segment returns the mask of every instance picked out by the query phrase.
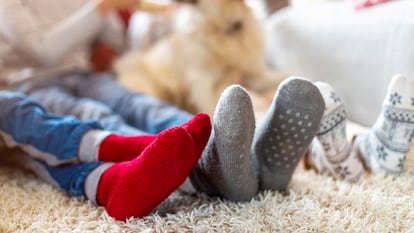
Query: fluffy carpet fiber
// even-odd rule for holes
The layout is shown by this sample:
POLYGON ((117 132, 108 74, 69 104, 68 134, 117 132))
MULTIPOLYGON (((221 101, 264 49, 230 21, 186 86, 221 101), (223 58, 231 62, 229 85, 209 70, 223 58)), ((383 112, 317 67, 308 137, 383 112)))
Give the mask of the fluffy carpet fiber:
POLYGON ((316 174, 312 171, 304 170, 302 166, 298 167, 291 183, 289 191, 285 193, 271 192, 263 192, 247 203, 234 203, 216 198, 210 198, 204 195, 191 196, 180 193, 175 193, 157 208, 154 213, 144 218, 129 220, 125 222, 116 221, 107 215, 104 209, 96 206, 87 201, 71 198, 64 193, 44 183, 29 172, 20 170, 12 166, 0 165, 0 232, 167 232, 414 232, 414 151, 408 157, 404 172, 397 177, 378 175, 367 175, 357 185, 335 180, 327 176, 316 174))

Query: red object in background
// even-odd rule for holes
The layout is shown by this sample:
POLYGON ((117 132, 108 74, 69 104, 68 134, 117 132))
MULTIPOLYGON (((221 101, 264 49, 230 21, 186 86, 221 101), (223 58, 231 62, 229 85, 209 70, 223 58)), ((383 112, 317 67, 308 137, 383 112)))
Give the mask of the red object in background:
POLYGON ((355 9, 361 9, 370 7, 378 4, 387 2, 392 0, 354 0, 354 5, 355 9))
POLYGON ((119 15, 124 25, 125 29, 127 29, 129 25, 129 20, 131 17, 133 13, 134 12, 130 9, 123 9, 118 11, 118 15, 119 15))
POLYGON ((109 44, 102 41, 98 41, 93 47, 91 53, 90 61, 92 67, 95 72, 101 72, 108 71, 112 69, 112 65, 114 61, 119 54, 116 50, 112 48, 109 44))
MULTIPOLYGON (((107 43, 103 41, 98 41, 93 45, 90 57, 90 61, 93 69, 96 72, 102 72, 111 70, 113 62, 119 54, 116 50, 107 43)), ((129 9, 118 10, 118 14, 121 20, 126 31, 129 25, 129 19, 131 18, 133 11, 129 9)))

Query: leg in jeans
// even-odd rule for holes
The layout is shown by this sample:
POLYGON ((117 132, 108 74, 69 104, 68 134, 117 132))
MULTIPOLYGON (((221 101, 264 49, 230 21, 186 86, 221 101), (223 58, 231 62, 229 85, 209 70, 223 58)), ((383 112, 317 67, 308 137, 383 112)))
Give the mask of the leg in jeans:
MULTIPOLYGON (((27 158, 25 166, 30 168, 47 181, 67 191, 73 196, 85 196, 94 203, 104 207, 109 215, 119 220, 125 220, 131 217, 141 217, 148 214, 182 184, 199 159, 201 152, 208 140, 211 129, 210 120, 207 115, 198 115, 181 127, 175 127, 164 131, 156 136, 137 157, 129 161, 115 163, 93 162, 85 162, 56 166, 51 166, 40 160, 31 158, 27 158)), ((109 137, 101 142, 99 153, 106 157, 110 155, 116 157, 120 150, 115 150, 124 143, 109 137)))
MULTIPOLYGON (((22 156, 21 163, 35 172, 49 182, 69 192, 74 196, 86 195, 89 199, 100 205, 104 206, 110 215, 120 220, 124 220, 130 217, 140 217, 146 215, 176 189, 185 179, 198 160, 211 132, 211 125, 209 117, 204 114, 197 115, 185 125, 167 130, 155 136, 141 136, 123 137, 100 130, 100 125, 95 121, 79 121, 75 117, 51 115, 43 108, 31 99, 19 93, 6 91, 0 91, 0 129, 2 142, 9 148, 18 147, 33 157, 22 156), (101 157, 116 157, 118 153, 132 153, 126 150, 128 142, 135 145, 146 144, 133 160, 114 164, 96 161, 101 157), (88 157, 92 162, 85 162, 80 155, 86 151, 92 152, 88 157), (94 151, 89 147, 95 147, 94 151), (117 148, 123 148, 122 152, 117 148)), ((13 156, 13 154, 6 154, 3 156, 13 156)))
POLYGON ((100 166, 102 162, 81 163, 75 164, 79 159, 78 154, 83 136, 89 131, 100 129, 100 125, 95 121, 91 121, 79 122, 75 117, 69 116, 58 116, 47 113, 45 109, 28 97, 18 92, 6 91, 0 91, 0 140, 7 148, 18 148, 25 152, 27 155, 12 153, 6 153, 2 156, 16 156, 9 159, 34 172, 50 184, 61 188, 68 192, 74 196, 80 196, 85 193, 84 186, 87 176, 93 170, 100 166))
POLYGON ((49 111, 57 114, 72 115, 81 120, 95 119, 107 130, 114 131, 126 135, 133 135, 144 134, 144 132, 126 124, 122 117, 115 113, 106 105, 97 101, 87 98, 77 98, 66 88, 62 85, 55 85, 47 87, 43 87, 39 89, 33 89, 27 94, 32 97, 49 111))
POLYGON ((89 77, 79 82, 75 89, 75 94, 81 97, 85 97, 97 100, 105 104, 122 117, 127 123, 148 133, 157 133, 165 129, 182 124, 188 121, 193 115, 153 97, 146 95, 130 91, 119 84, 119 83, 112 75, 108 74, 106 75, 102 75, 89 77))
POLYGON ((8 147, 18 147, 37 158, 45 161, 51 165, 56 165, 76 160, 81 140, 85 133, 93 129, 101 129, 101 126, 95 121, 89 121, 79 122, 74 116, 60 116, 47 113, 45 109, 28 97, 18 92, 6 91, 0 91, 0 136, 4 144, 8 147))

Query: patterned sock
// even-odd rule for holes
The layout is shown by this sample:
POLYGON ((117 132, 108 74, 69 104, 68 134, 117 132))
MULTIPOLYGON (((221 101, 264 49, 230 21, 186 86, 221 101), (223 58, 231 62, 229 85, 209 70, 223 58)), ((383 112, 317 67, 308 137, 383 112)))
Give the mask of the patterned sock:
POLYGON ((285 190, 290 181, 294 171, 299 161, 306 151, 309 145, 317 132, 324 109, 324 103, 321 95, 317 88, 309 81, 301 78, 292 77, 283 81, 280 85, 271 106, 256 129, 252 150, 252 155, 255 160, 259 174, 259 179, 260 189, 281 190, 285 190))
MULTIPOLYGON (((153 142, 156 137, 157 136, 151 135, 127 136, 115 134, 111 134, 103 140, 99 147, 98 156, 98 161, 118 162, 131 160, 137 157, 149 144, 153 142)), ((204 126, 210 122, 210 118, 207 114, 201 113, 195 116, 189 121, 183 125, 181 127, 187 131, 202 131, 207 130, 207 132, 198 132, 203 135, 204 135, 212 130, 204 126)), ((201 153, 204 147, 200 147, 202 148, 197 148, 197 154, 201 153)), ((201 146, 200 144, 195 146, 201 146)))
POLYGON ((323 96, 325 104, 325 109, 317 135, 317 138, 323 147, 322 154, 316 150, 312 150, 314 154, 310 157, 316 162, 323 163, 324 159, 317 158, 325 156, 326 160, 329 164, 321 165, 326 167, 321 170, 330 170, 333 176, 339 179, 343 179, 352 182, 357 181, 364 171, 364 169, 358 157, 354 156, 350 156, 351 146, 348 140, 346 132, 346 112, 344 103, 329 84, 322 82, 316 82, 315 84, 323 96))
POLYGON ((218 102, 213 119, 213 132, 202 156, 197 165, 192 171, 190 176, 191 182, 196 190, 204 192, 210 195, 218 195, 233 201, 243 201, 250 200, 257 192, 257 178, 251 163, 250 150, 255 124, 254 115, 251 100, 247 92, 241 87, 237 85, 233 85, 226 89, 222 94, 218 102))
POLYGON ((210 121, 209 123, 200 127, 200 131, 190 133, 201 133, 199 134, 191 134, 181 127, 172 128, 164 131, 155 138, 152 143, 145 148, 141 155, 133 160, 124 162, 116 163, 107 169, 102 175, 98 184, 96 197, 98 204, 104 206, 109 214, 119 220, 124 220, 131 217, 141 217, 146 215, 150 212, 182 184, 199 159, 200 154, 196 152, 199 148, 204 147, 207 142, 209 135, 210 121))
POLYGON ((331 175, 335 174, 335 173, 331 164, 327 159, 326 155, 325 154, 324 149, 320 141, 315 137, 312 142, 304 156, 304 165, 305 169, 314 169, 317 173, 324 174, 331 174, 331 175))
POLYGON ((374 172, 384 172, 390 174, 399 174, 402 170, 414 133, 414 81, 400 75, 396 75, 392 79, 388 88, 387 94, 383 104, 382 112, 374 125, 367 133, 358 135, 354 141, 353 153, 359 154, 363 159, 367 168, 374 172))

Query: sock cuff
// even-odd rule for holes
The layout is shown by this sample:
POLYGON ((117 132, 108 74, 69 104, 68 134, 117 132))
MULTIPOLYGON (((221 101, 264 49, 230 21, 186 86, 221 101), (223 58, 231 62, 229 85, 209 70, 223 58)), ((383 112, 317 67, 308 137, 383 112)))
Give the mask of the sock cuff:
POLYGON ((346 120, 347 118, 347 114, 344 105, 340 105, 342 106, 336 108, 323 117, 320 124, 319 131, 317 135, 319 136, 324 134, 330 131, 335 127, 346 120))
POLYGON ((85 181, 85 185, 84 190, 85 190, 85 194, 86 198, 96 205, 98 205, 97 200, 97 193, 99 182, 103 174, 109 167, 113 165, 113 163, 104 163, 98 167, 93 170, 87 177, 85 181))
POLYGON ((85 162, 91 162, 98 161, 98 157, 99 147, 103 140, 108 137, 112 133, 108 131, 96 130, 90 130, 82 137, 79 149, 79 157, 80 161, 85 162))

